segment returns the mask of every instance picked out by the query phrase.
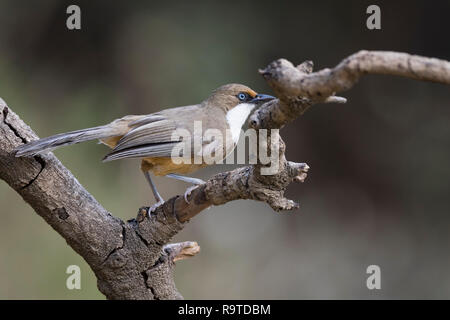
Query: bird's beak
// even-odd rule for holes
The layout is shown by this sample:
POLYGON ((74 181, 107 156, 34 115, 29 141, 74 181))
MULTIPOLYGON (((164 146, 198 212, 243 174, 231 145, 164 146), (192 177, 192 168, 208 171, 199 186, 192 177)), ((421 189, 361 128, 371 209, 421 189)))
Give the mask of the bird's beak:
POLYGON ((251 101, 250 99, 250 103, 254 103, 255 104, 259 103, 264 102, 275 99, 275 97, 269 95, 263 94, 257 94, 251 101))

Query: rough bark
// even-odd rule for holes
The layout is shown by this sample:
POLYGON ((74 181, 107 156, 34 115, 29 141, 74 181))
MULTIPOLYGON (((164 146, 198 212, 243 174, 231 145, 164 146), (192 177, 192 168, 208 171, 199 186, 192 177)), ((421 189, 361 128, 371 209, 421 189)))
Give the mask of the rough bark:
MULTIPOLYGON (((284 197, 285 190, 291 182, 303 182, 309 168, 306 164, 287 161, 285 157, 285 146, 280 137, 279 162, 279 172, 273 175, 262 175, 261 170, 264 166, 260 163, 216 175, 191 193, 188 204, 180 194, 171 198, 153 212, 144 207, 140 208, 136 218, 125 222, 115 217, 101 206, 79 183, 52 153, 26 158, 15 158, 12 151, 19 145, 38 138, 34 133, 0 98, 0 178, 4 180, 52 227, 66 240, 69 245, 87 261, 97 277, 99 290, 109 299, 178 299, 182 298, 175 285, 173 278, 174 262, 194 255, 200 250, 196 242, 168 244, 171 238, 180 231, 189 220, 208 207, 220 205, 236 199, 249 199, 266 202, 276 211, 296 209, 298 204, 284 197)), ((345 103, 346 99, 333 94, 352 88, 362 75, 370 73, 395 75, 420 80, 450 84, 450 63, 446 61, 393 52, 379 52, 361 51, 343 60, 336 68, 312 72, 313 62, 307 61, 296 67, 286 60, 282 59, 273 62, 260 72, 274 90, 278 98, 262 106, 249 119, 249 126, 258 129, 271 129, 280 128, 302 114, 312 105, 318 103, 345 103)))

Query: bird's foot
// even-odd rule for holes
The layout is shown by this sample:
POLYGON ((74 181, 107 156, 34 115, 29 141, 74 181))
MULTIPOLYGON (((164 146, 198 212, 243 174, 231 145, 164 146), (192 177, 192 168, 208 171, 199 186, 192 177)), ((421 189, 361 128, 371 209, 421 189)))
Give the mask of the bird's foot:
POLYGON ((163 204, 165 203, 163 202, 165 201, 161 200, 151 206, 150 208, 149 206, 148 212, 152 213, 155 212, 156 209, 163 204))
POLYGON ((190 202, 188 199, 188 198, 192 192, 194 190, 200 186, 198 185, 194 185, 190 187, 185 191, 184 195, 184 199, 187 204, 191 203, 190 202))

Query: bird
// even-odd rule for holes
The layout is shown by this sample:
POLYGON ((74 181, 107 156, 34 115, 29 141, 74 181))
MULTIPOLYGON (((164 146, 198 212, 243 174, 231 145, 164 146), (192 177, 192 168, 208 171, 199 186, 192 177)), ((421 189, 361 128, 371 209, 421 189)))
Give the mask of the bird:
POLYGON ((103 159, 104 162, 128 158, 140 158, 142 170, 155 198, 156 202, 151 208, 151 212, 164 202, 151 177, 150 172, 157 176, 164 176, 190 183, 194 186, 187 189, 184 195, 185 201, 189 203, 188 197, 193 189, 206 182, 186 175, 210 164, 203 160, 192 163, 173 161, 185 155, 179 154, 173 158, 173 150, 181 142, 192 144, 194 139, 201 138, 194 128, 196 123, 201 125, 201 133, 213 128, 232 140, 232 143, 217 145, 217 140, 201 139, 202 150, 213 150, 213 153, 222 148, 223 159, 235 148, 239 139, 240 132, 246 120, 255 107, 276 98, 270 95, 257 93, 245 85, 233 83, 221 86, 213 91, 205 100, 198 104, 164 109, 154 113, 143 115, 127 115, 105 125, 58 134, 26 143, 16 148, 15 157, 28 157, 49 152, 56 148, 92 140, 98 140, 112 149, 103 159), (184 136, 174 140, 174 133, 179 131, 190 133, 193 137, 189 143, 184 136))

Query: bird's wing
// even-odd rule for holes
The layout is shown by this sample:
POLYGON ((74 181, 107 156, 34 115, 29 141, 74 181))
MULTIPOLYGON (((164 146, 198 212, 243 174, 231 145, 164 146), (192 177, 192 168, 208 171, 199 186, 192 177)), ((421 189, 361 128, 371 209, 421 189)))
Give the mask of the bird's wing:
POLYGON ((126 149, 143 145, 152 144, 159 144, 164 143, 177 142, 176 140, 172 140, 172 134, 177 128, 176 122, 168 119, 162 119, 160 120, 144 124, 136 127, 132 129, 120 139, 115 147, 112 152, 126 149))
POLYGON ((130 126, 135 126, 131 130, 120 139, 115 147, 110 153, 106 155, 103 161, 109 161, 126 158, 147 157, 170 157, 173 148, 179 141, 172 139, 172 134, 177 128, 176 123, 172 120, 160 117, 156 120, 150 120, 150 118, 140 120, 135 123, 131 123, 130 126))
POLYGON ((114 151, 106 155, 103 160, 105 162, 121 159, 128 158, 135 158, 158 157, 171 157, 173 148, 177 143, 163 143, 161 144, 155 144, 141 145, 118 151, 114 151))
POLYGON ((112 151, 106 155, 103 161, 109 161, 126 158, 155 157, 171 157, 173 148, 183 139, 178 135, 174 135, 177 129, 186 129, 185 124, 183 121, 185 116, 194 112, 199 112, 198 106, 187 106, 189 107, 168 109, 163 111, 146 116, 129 123, 129 125, 132 129, 122 137, 112 151))

